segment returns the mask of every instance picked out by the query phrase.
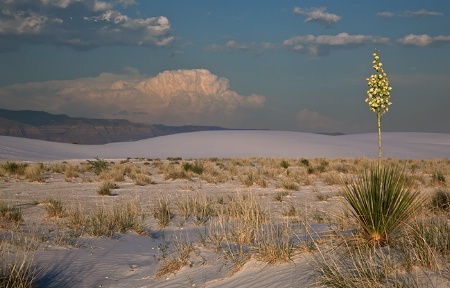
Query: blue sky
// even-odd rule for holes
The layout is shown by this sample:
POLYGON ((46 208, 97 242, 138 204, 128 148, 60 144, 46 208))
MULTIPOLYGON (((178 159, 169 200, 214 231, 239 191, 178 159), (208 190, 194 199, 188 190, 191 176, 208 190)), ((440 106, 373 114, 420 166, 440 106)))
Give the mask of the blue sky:
POLYGON ((172 125, 217 125, 232 128, 248 128, 316 132, 366 133, 376 131, 376 117, 365 102, 367 86, 366 78, 374 73, 371 62, 374 48, 380 49, 381 61, 393 88, 389 113, 383 116, 383 131, 450 132, 450 1, 366 1, 352 0, 306 1, 158 0, 0 0, 0 108, 19 110, 28 109, 88 118, 124 118, 134 122, 157 123, 172 125))

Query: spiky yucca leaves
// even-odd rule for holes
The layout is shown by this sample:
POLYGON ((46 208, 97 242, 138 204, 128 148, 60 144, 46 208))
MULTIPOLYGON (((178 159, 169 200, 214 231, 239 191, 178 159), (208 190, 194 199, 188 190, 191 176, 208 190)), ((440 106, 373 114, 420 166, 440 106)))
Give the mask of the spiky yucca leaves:
POLYGON ((407 176, 403 170, 396 166, 385 166, 375 165, 363 172, 361 176, 349 183, 343 185, 342 194, 349 206, 351 212, 361 227, 366 238, 374 245, 378 244, 383 245, 387 244, 392 236, 411 218, 414 213, 424 202, 424 198, 419 197, 419 191, 412 191, 412 186, 407 176))

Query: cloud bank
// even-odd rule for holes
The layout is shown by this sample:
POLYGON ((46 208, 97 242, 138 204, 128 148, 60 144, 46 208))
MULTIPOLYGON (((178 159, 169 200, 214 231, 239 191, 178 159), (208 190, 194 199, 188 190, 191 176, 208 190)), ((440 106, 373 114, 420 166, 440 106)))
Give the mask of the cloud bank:
POLYGON ((351 35, 345 32, 334 35, 320 35, 316 36, 312 35, 296 36, 288 39, 283 42, 283 45, 290 50, 296 52, 307 53, 314 55, 327 55, 331 50, 335 49, 350 48, 365 44, 389 44, 389 39, 384 37, 365 35, 351 35))
POLYGON ((67 46, 79 50, 84 50, 107 45, 152 46, 156 47, 167 46, 176 40, 171 34, 171 25, 169 19, 164 16, 160 16, 145 18, 134 18, 126 15, 117 10, 118 6, 125 8, 135 4, 135 0, 122 0, 111 2, 96 0, 37 0, 33 1, 23 0, 4 1, 0 10, 0 52, 15 50, 26 44, 46 44, 67 46))
POLYGON ((413 11, 405 10, 407 11, 395 12, 387 11, 381 12, 376 14, 377 16, 385 18, 400 17, 415 17, 436 16, 443 16, 444 14, 440 12, 429 11, 425 9, 420 9, 422 10, 413 11))
POLYGON ((26 109, 46 111, 52 113, 62 113, 74 116, 93 118, 124 118, 136 122, 159 123, 175 125, 189 124, 229 126, 241 115, 264 107, 265 103, 265 96, 253 94, 248 96, 243 96, 230 89, 228 80, 217 76, 204 69, 194 69, 192 70, 179 70, 165 71, 153 77, 148 77, 135 72, 123 75, 105 73, 93 78, 20 84, 5 87, 0 89, 0 106, 9 109, 19 110, 26 109))
POLYGON ((306 9, 298 7, 294 7, 294 13, 297 14, 301 15, 306 17, 307 18, 303 21, 306 22, 313 22, 325 27, 325 28, 329 28, 331 27, 337 22, 341 19, 341 16, 334 14, 326 12, 326 8, 325 7, 311 8, 306 8, 306 9))
POLYGON ((433 37, 426 34, 419 35, 413 34, 409 34, 397 40, 398 43, 405 46, 411 46, 420 47, 435 46, 442 45, 450 42, 450 35, 441 35, 433 37))

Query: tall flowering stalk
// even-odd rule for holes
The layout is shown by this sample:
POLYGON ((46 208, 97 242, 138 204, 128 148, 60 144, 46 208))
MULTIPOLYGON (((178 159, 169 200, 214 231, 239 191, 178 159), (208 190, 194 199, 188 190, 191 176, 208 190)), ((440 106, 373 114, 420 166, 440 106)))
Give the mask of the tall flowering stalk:
POLYGON ((382 67, 380 60, 379 54, 380 50, 375 49, 375 51, 373 54, 373 68, 376 72, 376 74, 371 75, 370 78, 366 78, 369 88, 367 92, 367 96, 365 102, 369 104, 370 110, 376 113, 377 118, 378 136, 378 163, 381 164, 382 151, 381 128, 381 118, 384 113, 388 112, 388 106, 392 104, 389 100, 390 96, 390 92, 393 88, 389 86, 389 81, 387 75, 382 67))

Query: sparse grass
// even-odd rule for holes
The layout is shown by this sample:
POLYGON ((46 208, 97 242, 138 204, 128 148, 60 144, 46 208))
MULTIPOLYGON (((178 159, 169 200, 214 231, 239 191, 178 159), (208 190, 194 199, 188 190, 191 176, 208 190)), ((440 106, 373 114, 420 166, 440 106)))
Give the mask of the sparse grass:
POLYGON ((90 212, 86 212, 79 206, 73 208, 68 212, 67 219, 68 226, 76 232, 76 234, 81 235, 86 234, 92 236, 103 236, 110 237, 115 233, 124 233, 128 231, 134 231, 138 233, 144 233, 144 214, 137 200, 118 204, 115 206, 108 208, 104 206, 100 206, 90 212))
POLYGON ((325 252, 318 247, 318 253, 315 254, 313 264, 317 271, 320 273, 319 278, 320 284, 330 287, 367 287, 371 288, 380 287, 425 287, 430 286, 431 282, 426 281, 430 279, 419 280, 414 273, 405 272, 402 266, 396 260, 391 250, 377 246, 371 247, 357 242, 357 239, 355 243, 345 241, 336 249, 331 249, 325 252))

